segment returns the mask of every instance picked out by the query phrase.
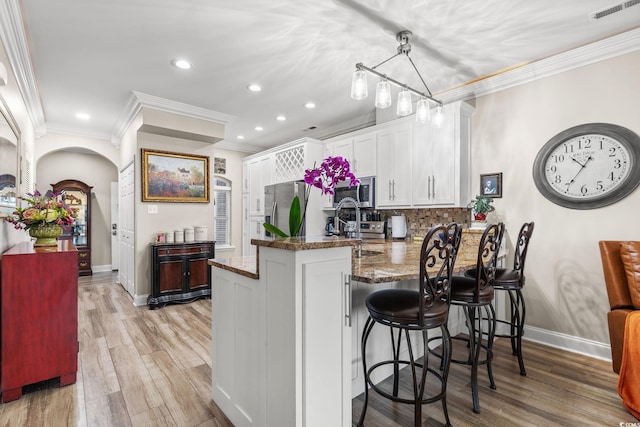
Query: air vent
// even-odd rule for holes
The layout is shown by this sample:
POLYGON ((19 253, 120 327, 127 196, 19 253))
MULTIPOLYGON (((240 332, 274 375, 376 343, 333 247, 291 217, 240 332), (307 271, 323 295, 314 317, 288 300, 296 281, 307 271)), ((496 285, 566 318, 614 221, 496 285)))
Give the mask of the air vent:
POLYGON ((318 128, 315 126, 311 126, 307 128, 302 131, 306 131, 304 132, 308 131, 313 130, 318 128))
POLYGON ((640 4, 640 0, 629 0, 622 3, 608 7, 599 11, 593 12, 589 15, 591 20, 597 20, 622 11, 630 7, 640 4))

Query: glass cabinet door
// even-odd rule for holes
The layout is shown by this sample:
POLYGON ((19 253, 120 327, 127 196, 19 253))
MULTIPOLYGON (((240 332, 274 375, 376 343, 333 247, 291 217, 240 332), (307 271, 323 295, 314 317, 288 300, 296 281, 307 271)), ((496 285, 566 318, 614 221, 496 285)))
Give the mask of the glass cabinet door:
POLYGON ((66 227, 65 234, 70 235, 73 243, 76 246, 88 246, 87 236, 88 212, 87 206, 88 202, 87 198, 87 194, 79 190, 74 190, 66 189, 62 191, 62 196, 65 203, 71 207, 77 210, 77 218, 72 226, 66 227))

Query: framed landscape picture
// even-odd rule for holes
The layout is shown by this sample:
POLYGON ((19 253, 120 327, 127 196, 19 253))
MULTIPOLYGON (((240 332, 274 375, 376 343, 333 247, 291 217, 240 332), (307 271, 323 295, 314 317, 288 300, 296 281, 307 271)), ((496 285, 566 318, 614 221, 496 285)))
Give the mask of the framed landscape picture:
POLYGON ((493 173, 491 174, 480 174, 480 194, 483 196, 493 198, 502 198, 502 173, 493 173))
POLYGON ((142 201, 193 203, 206 203, 210 202, 209 177, 209 157, 187 154, 142 149, 142 201))

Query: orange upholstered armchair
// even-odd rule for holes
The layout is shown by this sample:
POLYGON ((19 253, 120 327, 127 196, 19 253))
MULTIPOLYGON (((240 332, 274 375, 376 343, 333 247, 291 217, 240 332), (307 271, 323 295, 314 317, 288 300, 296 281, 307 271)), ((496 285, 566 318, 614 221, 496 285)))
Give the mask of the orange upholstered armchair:
POLYGON ((607 314, 611 346, 613 371, 620 374, 623 347, 626 316, 630 313, 640 309, 640 241, 600 241, 599 245, 606 285, 611 311, 607 314))

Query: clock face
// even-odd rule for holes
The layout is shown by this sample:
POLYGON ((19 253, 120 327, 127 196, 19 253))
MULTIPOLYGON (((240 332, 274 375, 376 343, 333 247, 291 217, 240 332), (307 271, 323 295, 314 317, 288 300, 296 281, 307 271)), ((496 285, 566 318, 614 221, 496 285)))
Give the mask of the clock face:
POLYGON ((542 148, 534 164, 534 180, 540 192, 552 202, 566 207, 578 209, 589 209, 608 205, 617 201, 629 194, 640 182, 640 138, 634 133, 617 125, 593 123, 574 127, 555 136, 542 148))

